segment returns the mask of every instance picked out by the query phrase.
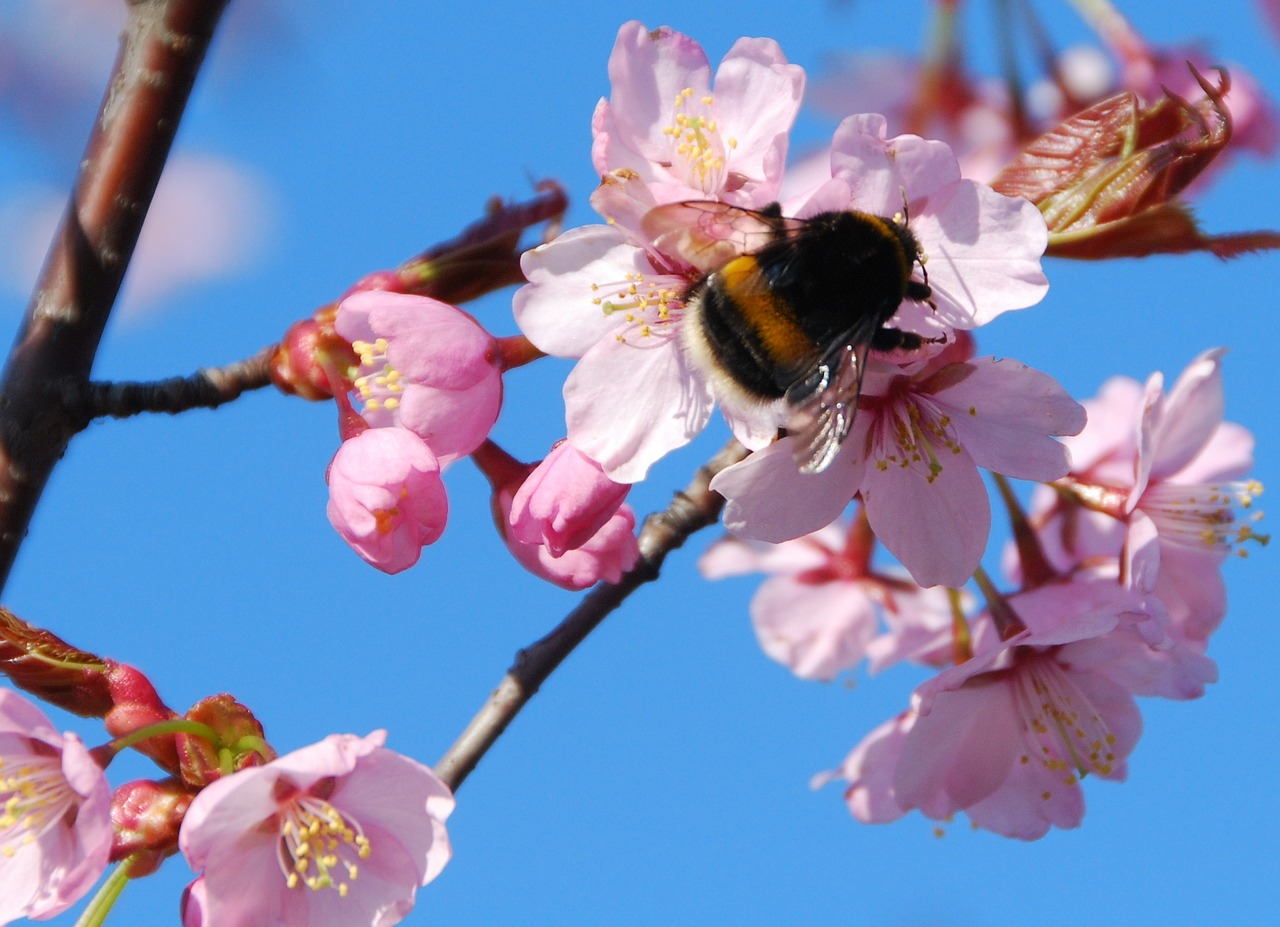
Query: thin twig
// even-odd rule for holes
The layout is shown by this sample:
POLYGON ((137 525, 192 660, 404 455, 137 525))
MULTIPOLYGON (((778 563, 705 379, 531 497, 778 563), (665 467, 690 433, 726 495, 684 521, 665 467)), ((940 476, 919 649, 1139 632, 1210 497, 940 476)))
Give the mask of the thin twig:
POLYGON ((452 790, 458 788, 548 677, 587 636, 638 587, 657 578, 665 558, 695 532, 716 522, 725 500, 708 487, 715 474, 746 457, 746 450, 733 440, 700 469, 684 492, 678 492, 665 511, 648 516, 639 536, 640 560, 616 585, 602 584, 593 589, 571 613, 547 636, 519 652, 512 667, 471 722, 436 765, 435 772, 452 790))
POLYGON ((122 43, 69 200, 0 381, 0 587, 8 575, 48 477, 77 429, 77 423, 47 399, 50 383, 87 378, 192 87, 226 0, 131 0, 122 43))
POLYGON ((104 417, 125 418, 144 413, 162 413, 175 414, 197 408, 215 408, 238 398, 243 393, 272 385, 267 365, 278 349, 274 344, 252 357, 217 368, 205 368, 185 377, 179 376, 148 382, 63 380, 52 388, 50 402, 62 407, 69 419, 86 425, 94 419, 104 417))

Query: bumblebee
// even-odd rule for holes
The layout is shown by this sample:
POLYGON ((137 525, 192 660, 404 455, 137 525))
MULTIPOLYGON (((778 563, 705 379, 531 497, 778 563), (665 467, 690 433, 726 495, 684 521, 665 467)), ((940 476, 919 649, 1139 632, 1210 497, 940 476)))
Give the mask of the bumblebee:
POLYGON ((776 203, 756 212, 713 202, 688 202, 659 206, 644 216, 644 227, 662 252, 680 254, 704 275, 685 291, 681 340, 686 358, 734 403, 757 404, 786 400, 788 433, 796 437, 795 458, 801 472, 821 472, 832 462, 853 424, 870 350, 919 349, 927 339, 886 326, 904 299, 928 303, 931 297, 922 252, 904 217, 886 217, 853 211, 828 211, 806 219, 784 217, 776 203), (924 281, 912 279, 917 263, 924 281))

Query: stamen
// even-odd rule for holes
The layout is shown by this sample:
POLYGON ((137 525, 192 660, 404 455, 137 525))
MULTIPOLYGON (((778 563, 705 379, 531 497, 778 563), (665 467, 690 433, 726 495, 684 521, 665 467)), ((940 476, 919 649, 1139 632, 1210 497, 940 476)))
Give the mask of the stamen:
POLYGON ((1094 706, 1062 667, 1051 656, 1035 653, 1021 660, 1014 671, 1016 703, 1032 740, 1038 744, 1041 755, 1034 757, 1023 756, 1022 762, 1038 761, 1049 771, 1061 774, 1064 785, 1075 786, 1079 778, 1092 773, 1107 777, 1114 772, 1118 761, 1115 752, 1116 738, 1094 706))
POLYGON ((18 849, 35 841, 50 828, 58 824, 75 804, 75 794, 63 774, 59 758, 24 755, 19 758, 0 756, 0 858, 12 858, 18 849))
POLYGON ((1252 527, 1262 516, 1261 511, 1238 516, 1236 508, 1251 510, 1256 497, 1263 491, 1262 484, 1254 479, 1213 484, 1178 484, 1166 482, 1152 485, 1142 495, 1138 507, 1153 519, 1162 541, 1197 550, 1235 551, 1243 557, 1248 552, 1239 547, 1249 540, 1265 545, 1270 536, 1255 532, 1252 527))
POLYGON ((329 888, 335 889, 340 897, 347 897, 350 883, 359 877, 359 860, 369 859, 371 846, 358 821, 345 815, 328 802, 312 795, 301 794, 286 804, 281 810, 278 861, 290 889, 303 886, 314 891, 329 888))
POLYGON ((684 162, 686 181, 710 194, 719 188, 725 172, 725 150, 737 147, 737 139, 721 139, 719 123, 712 114, 715 102, 713 95, 703 95, 695 102, 704 111, 700 113, 691 112, 693 88, 686 88, 678 93, 674 102, 672 123, 662 129, 663 134, 672 139, 674 154, 678 157, 672 159, 672 167, 678 174, 677 162, 684 162))

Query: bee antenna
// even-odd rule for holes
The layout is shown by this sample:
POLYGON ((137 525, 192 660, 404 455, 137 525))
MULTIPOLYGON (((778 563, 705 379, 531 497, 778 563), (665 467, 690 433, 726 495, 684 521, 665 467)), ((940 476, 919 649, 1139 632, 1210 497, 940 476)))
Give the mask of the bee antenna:
POLYGON ((905 188, 900 186, 900 193, 902 200, 903 210, 902 208, 903 224, 905 225, 909 224, 910 217, 909 210, 909 205, 905 188))

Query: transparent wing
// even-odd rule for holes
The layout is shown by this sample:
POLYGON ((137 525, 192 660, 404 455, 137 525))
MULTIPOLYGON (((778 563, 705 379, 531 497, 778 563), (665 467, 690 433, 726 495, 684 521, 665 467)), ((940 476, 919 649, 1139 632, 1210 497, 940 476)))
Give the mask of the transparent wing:
POLYGON ((686 201, 658 206, 646 213, 641 222, 641 231, 660 253, 678 256, 702 273, 710 273, 721 268, 735 257, 758 250, 787 231, 803 227, 803 220, 786 218, 772 211, 749 210, 714 201, 686 201))
POLYGON ((790 409, 788 430, 795 438, 794 458, 801 472, 810 473, 822 472, 830 465, 851 429, 855 417, 870 346, 845 335, 813 368, 806 376, 787 389, 785 397, 790 409))

